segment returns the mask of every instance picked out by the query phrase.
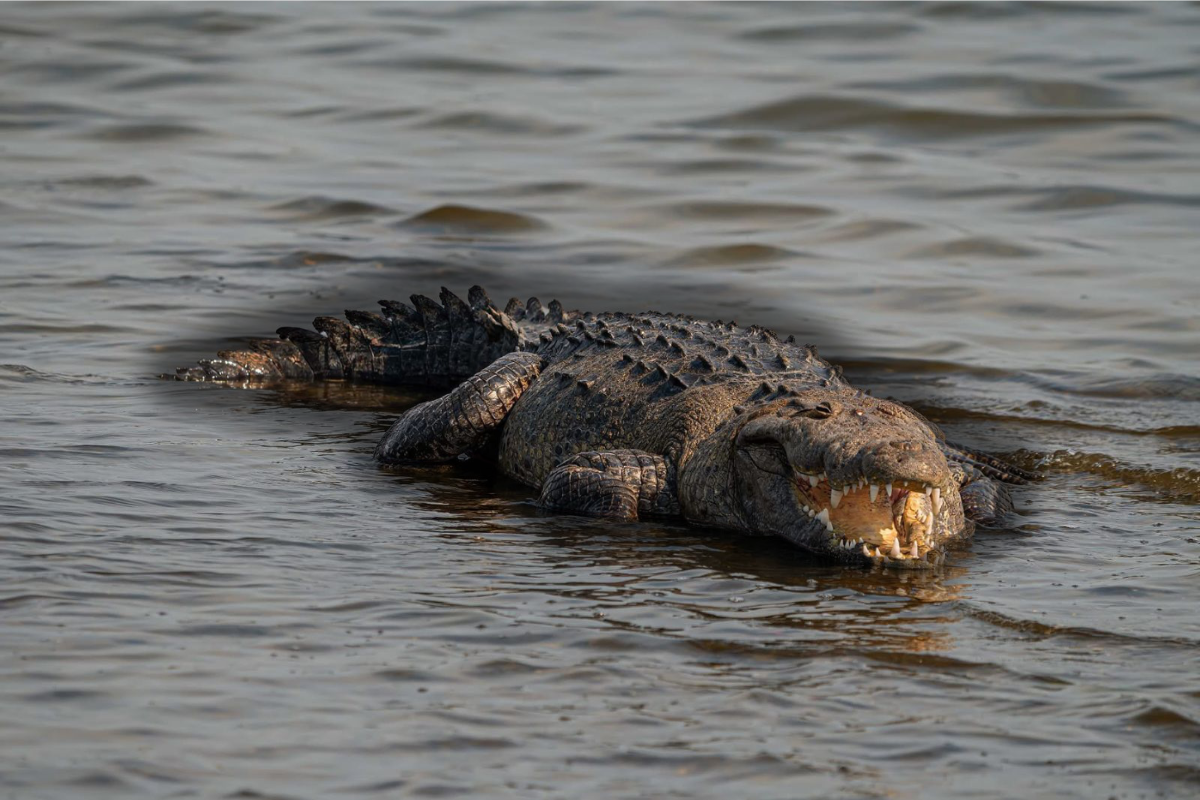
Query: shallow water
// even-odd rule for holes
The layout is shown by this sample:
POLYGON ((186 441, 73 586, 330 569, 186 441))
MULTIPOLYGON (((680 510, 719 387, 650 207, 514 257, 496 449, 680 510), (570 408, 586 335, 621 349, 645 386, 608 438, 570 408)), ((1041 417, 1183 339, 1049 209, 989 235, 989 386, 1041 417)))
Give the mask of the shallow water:
POLYGON ((1200 15, 1195 5, 693 5, 6 5, 0 15, 0 402, 0 797, 658 796, 819 797, 1188 796, 1200 780, 1200 394, 1196 233, 1200 226, 1200 15), (156 381, 155 373, 314 315, 471 283, 595 311, 652 308, 765 324, 816 342, 862 386, 912 402, 962 440, 1045 472, 1046 481, 1022 493, 1011 529, 982 535, 936 576, 817 565, 786 545, 661 524, 627 526, 537 513, 526 490, 477 471, 380 472, 368 458, 376 437, 415 395, 360 386, 248 391, 156 381))

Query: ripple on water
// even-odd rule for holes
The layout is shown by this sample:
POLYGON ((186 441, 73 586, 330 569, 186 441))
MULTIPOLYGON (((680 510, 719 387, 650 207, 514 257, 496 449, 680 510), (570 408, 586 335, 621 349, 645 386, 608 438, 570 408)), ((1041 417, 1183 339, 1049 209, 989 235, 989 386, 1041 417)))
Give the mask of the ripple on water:
POLYGON ((1036 212, 1059 211, 1083 211, 1127 205, 1162 205, 1189 208, 1200 206, 1200 195, 1150 191, 1098 184, 1062 184, 1047 186, 1031 186, 1024 184, 993 183, 970 186, 966 188, 931 185, 905 185, 896 190, 905 196, 922 199, 953 200, 983 200, 1013 198, 1018 199, 1007 210, 1036 212))
POLYGON ((798 223, 833 215, 837 212, 831 207, 817 205, 781 203, 715 201, 688 201, 668 204, 649 210, 661 217, 708 221, 729 221, 739 223, 751 222, 798 223))
POLYGON ((425 130, 455 131, 468 133, 495 134, 510 136, 530 136, 549 137, 566 136, 578 133, 584 130, 583 126, 560 123, 538 118, 530 114, 520 116, 482 111, 463 111, 439 115, 416 124, 417 128, 425 130))
POLYGON ((109 87, 114 91, 133 92, 147 92, 185 87, 227 84, 234 83, 235 79, 228 75, 212 72, 189 71, 167 72, 158 71, 148 75, 124 80, 109 87))
POLYGON ((1037 212, 1087 210, 1133 204, 1140 205, 1165 205, 1189 208, 1200 207, 1200 195, 1141 191, 1094 185, 1052 187, 1033 192, 1038 198, 1030 202, 1014 206, 1012 210, 1037 212))
POLYGON ((921 226, 911 222, 891 219, 864 219, 844 223, 823 231, 818 236, 819 241, 832 242, 866 240, 904 231, 919 230, 921 226))
POLYGON ((732 267, 740 271, 757 271, 783 261, 810 257, 801 252, 759 243, 743 243, 738 244, 693 248, 667 260, 664 266, 673 267, 700 268, 713 268, 732 267))
POLYGON ((390 215, 395 213, 392 209, 364 201, 332 198, 323 196, 308 196, 270 206, 270 210, 284 212, 293 219, 307 221, 328 220, 349 217, 390 215))
POLYGON ((119 21, 120 25, 132 28, 158 28, 164 30, 216 36, 249 33, 283 20, 279 16, 223 9, 202 9, 156 13, 152 6, 151 10, 142 10, 124 15, 119 21))
POLYGON ((210 136, 212 132, 203 128, 188 124, 164 122, 136 122, 102 126, 92 129, 84 137, 100 141, 134 144, 143 144, 159 142, 169 142, 196 137, 210 136))
POLYGON ((396 224, 400 227, 425 233, 472 235, 508 235, 532 232, 546 228, 547 224, 536 216, 508 211, 465 205, 447 204, 416 214, 396 224))
POLYGON ((8 68, 5 73, 11 78, 19 77, 34 83, 65 84, 105 80, 111 74, 135 68, 136 64, 131 61, 101 61, 84 58, 68 60, 29 61, 8 68))
POLYGON ((484 76, 488 77, 530 74, 530 70, 518 65, 499 61, 461 57, 428 55, 364 60, 353 63, 357 66, 388 70, 442 72, 484 76))
POLYGON ((844 44, 900 38, 921 31, 921 25, 914 23, 862 20, 854 22, 834 23, 817 23, 809 25, 777 26, 755 28, 741 33, 739 37, 750 41, 785 44, 810 41, 815 42, 835 41, 844 44))
POLYGON ((848 130, 859 129, 929 139, 946 139, 1125 124, 1168 125, 1191 129, 1195 126, 1178 117, 1152 112, 1033 113, 977 111, 902 105, 882 100, 844 95, 802 95, 726 114, 695 120, 691 124, 700 127, 760 129, 798 132, 848 130))
POLYGON ((54 183, 59 186, 93 189, 112 190, 116 191, 146 187, 155 184, 150 179, 140 175, 132 174, 124 175, 83 175, 55 180, 54 183))
POLYGON ((988 258, 1024 258, 1038 255, 1039 250, 992 237, 966 237, 921 247, 906 253, 906 257, 933 259, 970 257, 974 256, 988 258))
POLYGON ((969 90, 1012 100, 1030 107, 1060 109, 1068 108, 1091 109, 1121 108, 1134 105, 1127 92, 1095 82, 1035 78, 1001 72, 972 74, 948 73, 909 79, 859 82, 848 84, 846 88, 887 92, 894 95, 923 94, 969 90))
POLYGON ((1158 469, 1128 463, 1104 453, 1093 453, 1070 450, 1057 450, 1042 457, 1038 469, 1073 474, 1091 474, 1120 485, 1135 484, 1149 489, 1153 493, 1146 499, 1160 499, 1166 501, 1180 501, 1195 504, 1200 502, 1200 469, 1181 467, 1170 469, 1158 469))

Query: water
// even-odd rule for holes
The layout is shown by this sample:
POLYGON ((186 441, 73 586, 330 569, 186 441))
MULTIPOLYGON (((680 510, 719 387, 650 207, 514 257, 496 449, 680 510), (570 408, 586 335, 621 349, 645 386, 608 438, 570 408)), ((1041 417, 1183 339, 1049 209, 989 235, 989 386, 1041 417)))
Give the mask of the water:
POLYGON ((1200 394, 1196 234, 1200 221, 1200 16, 1195 5, 945 5, 665 5, 6 5, 0 15, 0 677, 0 796, 18 798, 471 796, 550 797, 1190 797, 1200 779, 1200 394), (501 301, 514 293, 599 311, 655 308, 768 325, 816 342, 862 386, 915 403, 958 438, 1045 472, 1046 481, 1020 494, 1012 528, 980 537, 936 576, 850 570, 813 563, 787 546, 664 524, 622 525, 538 514, 527 491, 481 471, 380 472, 368 458, 375 439, 414 395, 334 385, 294 393, 157 382, 154 374, 315 315, 479 282, 501 301))

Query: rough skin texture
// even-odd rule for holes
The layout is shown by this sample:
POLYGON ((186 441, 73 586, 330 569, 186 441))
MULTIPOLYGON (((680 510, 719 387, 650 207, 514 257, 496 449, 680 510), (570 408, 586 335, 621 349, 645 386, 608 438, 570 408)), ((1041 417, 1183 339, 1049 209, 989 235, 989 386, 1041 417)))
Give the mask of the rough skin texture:
POLYGON ((502 312, 475 286, 466 303, 443 288, 440 303, 415 295, 411 306, 384 300, 382 315, 347 311, 347 322, 324 316, 315 321, 316 332, 284 327, 278 340, 265 340, 176 372, 179 379, 249 382, 336 379, 456 387, 447 395, 409 410, 382 439, 375 456, 389 465, 476 456, 494 459, 501 472, 541 490, 541 504, 549 509, 629 520, 648 515, 678 516, 704 526, 783 537, 811 552, 848 563, 924 568, 940 564, 947 549, 967 540, 976 522, 993 525, 1012 509, 1005 483, 1023 483, 1032 476, 992 457, 948 444, 935 426, 904 405, 856 391, 813 347, 781 340, 769 330, 656 312, 587 314, 513 299, 502 312))

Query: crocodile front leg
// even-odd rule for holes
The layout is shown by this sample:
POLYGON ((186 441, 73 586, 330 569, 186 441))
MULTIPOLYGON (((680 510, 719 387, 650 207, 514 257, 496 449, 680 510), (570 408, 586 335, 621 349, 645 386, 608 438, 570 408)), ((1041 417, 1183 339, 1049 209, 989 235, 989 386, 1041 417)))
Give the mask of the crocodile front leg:
POLYGON ((958 481, 964 516, 984 527, 998 527, 1014 509, 1008 484, 1021 485, 1036 479, 1036 475, 989 455, 954 444, 944 443, 943 450, 958 481))
POLYGON ((543 485, 539 502, 544 508, 572 513, 607 517, 634 522, 641 515, 676 515, 680 513, 674 470, 663 457, 636 450, 616 450, 604 452, 582 452, 568 459, 551 471, 543 485))
POLYGON ((1014 509, 1009 488, 1005 483, 986 475, 974 466, 958 463, 951 466, 960 483, 959 491, 964 515, 969 519, 984 527, 998 527, 1014 509))
POLYGON ((533 353, 515 352, 503 356, 461 384, 449 394, 411 408, 387 432, 376 448, 375 458, 384 463, 442 462, 485 449, 499 430, 512 407, 545 366, 545 359, 533 353))

